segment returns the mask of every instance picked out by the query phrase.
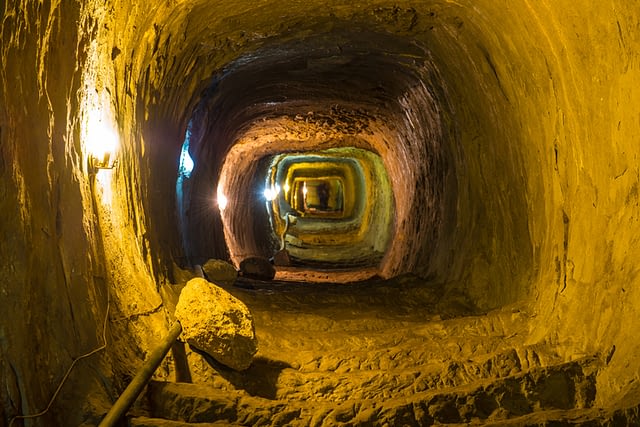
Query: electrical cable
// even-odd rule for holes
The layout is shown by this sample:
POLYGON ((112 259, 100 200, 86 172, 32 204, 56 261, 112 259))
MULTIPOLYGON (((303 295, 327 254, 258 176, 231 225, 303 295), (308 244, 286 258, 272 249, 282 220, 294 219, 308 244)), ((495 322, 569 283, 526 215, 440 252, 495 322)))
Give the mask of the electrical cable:
POLYGON ((107 288, 107 300, 105 316, 103 326, 103 344, 93 350, 74 359, 70 366, 63 377, 45 409, 35 414, 21 415, 14 416, 10 421, 8 427, 12 427, 13 423, 17 420, 22 419, 31 419, 40 417, 46 414, 51 408, 54 402, 71 373, 78 362, 95 354, 102 350, 106 349, 107 343, 107 326, 109 317, 110 303, 110 293, 107 288))

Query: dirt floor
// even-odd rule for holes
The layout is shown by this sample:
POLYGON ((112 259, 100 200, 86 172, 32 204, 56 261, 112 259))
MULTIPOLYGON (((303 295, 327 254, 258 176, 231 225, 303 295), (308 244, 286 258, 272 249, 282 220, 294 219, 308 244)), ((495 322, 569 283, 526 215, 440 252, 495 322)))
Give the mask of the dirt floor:
POLYGON ((535 315, 527 307, 514 305, 487 313, 480 313, 461 295, 444 293, 444 286, 431 285, 414 276, 403 276, 390 280, 372 279, 354 284, 327 284, 277 281, 263 282, 239 278, 235 285, 224 287, 248 306, 254 317, 259 349, 253 363, 246 371, 236 372, 185 346, 178 346, 173 353, 177 383, 160 381, 152 384, 143 405, 137 409, 137 425, 155 425, 148 417, 166 418, 183 422, 224 422, 241 425, 422 425, 436 423, 471 423, 502 422, 543 410, 573 410, 590 408, 595 396, 594 377, 599 361, 593 357, 564 358, 561 348, 527 341, 529 322, 535 315))

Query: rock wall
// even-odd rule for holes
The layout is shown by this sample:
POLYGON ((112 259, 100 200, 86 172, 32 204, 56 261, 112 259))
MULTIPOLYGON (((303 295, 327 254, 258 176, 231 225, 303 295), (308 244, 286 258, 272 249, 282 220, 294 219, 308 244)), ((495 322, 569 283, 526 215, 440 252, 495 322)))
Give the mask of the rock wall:
MULTIPOLYGON (((44 409, 59 379, 74 359, 103 343, 102 323, 107 304, 106 267, 102 250, 95 240, 100 230, 94 218, 88 181, 83 177, 79 132, 80 93, 87 49, 92 39, 91 28, 98 24, 76 4, 71 2, 56 6, 33 2, 3 2, 0 104, 0 133, 2 154, 0 159, 2 221, 0 227, 2 237, 0 285, 2 319, 0 323, 0 377, 2 385, 0 419, 6 420, 17 413, 33 413, 44 409), (68 21, 77 22, 69 28, 68 21)), ((93 359, 97 371, 82 363, 78 368, 96 389, 101 389, 100 360, 93 359)))
POLYGON ((163 331, 164 313, 157 313, 161 303, 151 271, 155 265, 145 247, 145 220, 136 175, 128 167, 138 165, 132 162, 115 172, 92 173, 87 160, 87 147, 94 134, 87 128, 93 113, 101 111, 105 123, 115 116, 117 120, 113 125, 118 131, 125 124, 111 95, 111 83, 115 78, 108 65, 98 62, 100 20, 106 11, 79 2, 47 3, 12 1, 3 3, 0 132, 2 152, 0 161, 2 221, 1 271, 0 370, 0 418, 3 424, 18 414, 35 414, 45 409, 72 363, 80 357, 51 409, 34 422, 39 425, 95 423, 87 417, 99 412, 141 361, 145 353, 163 331))
MULTIPOLYGON (((402 57, 414 79, 403 85, 392 76, 384 77, 379 117, 394 118, 395 144, 384 155, 392 182, 395 173, 418 191, 394 194, 397 213, 405 215, 395 226, 397 243, 389 250, 383 270, 392 275, 406 271, 447 284, 448 289, 463 292, 479 307, 487 310, 516 301, 529 301, 537 314, 531 321, 531 342, 547 341, 568 354, 600 352, 608 366, 598 377, 598 403, 607 404, 640 375, 634 332, 639 316, 640 203, 639 86, 640 9, 631 2, 439 1, 295 2, 250 0, 216 4, 202 1, 165 1, 151 5, 117 0, 46 2, 8 0, 1 4, 0 167, 1 210, 0 317, 0 418, 42 410, 72 360, 101 345, 107 295, 111 294, 110 342, 105 354, 78 363, 74 391, 101 390, 107 396, 137 364, 167 324, 157 284, 172 276, 171 263, 193 249, 201 255, 220 255, 220 222, 205 233, 195 219, 191 226, 202 236, 183 249, 174 206, 177 161, 187 124, 197 106, 215 96, 216 80, 243 67, 244 61, 278 60, 278 46, 314 48, 369 49, 369 53, 402 57), (119 166, 113 172, 92 176, 87 165, 88 119, 98 109, 120 135, 119 166), (376 34, 387 42, 377 46, 352 34, 376 34)), ((263 113, 219 117, 219 121, 203 121, 206 130, 195 160, 211 164, 200 176, 214 179, 237 130, 263 113)), ((215 107, 217 112, 238 112, 257 99, 241 84, 215 107)), ((63 403, 57 403, 42 425, 66 414, 63 403)), ((359 76, 356 81, 372 83, 376 78, 359 76)), ((318 53, 319 63, 335 53, 318 53)), ((316 87, 331 88, 329 80, 316 87)), ((201 212, 204 224, 211 213, 201 212)))

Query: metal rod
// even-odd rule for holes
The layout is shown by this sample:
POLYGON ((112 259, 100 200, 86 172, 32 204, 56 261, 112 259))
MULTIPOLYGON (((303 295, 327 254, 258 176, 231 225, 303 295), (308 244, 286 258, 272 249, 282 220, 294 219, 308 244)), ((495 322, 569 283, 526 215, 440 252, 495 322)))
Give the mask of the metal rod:
POLYGON ((177 320, 159 347, 153 352, 133 379, 100 423, 98 427, 110 427, 115 426, 120 419, 128 410, 135 401, 143 389, 147 384, 175 341, 182 331, 182 326, 177 320))
POLYGON ((285 215, 285 227, 281 235, 281 241, 280 250, 284 250, 285 248, 285 239, 289 226, 289 215, 285 215))

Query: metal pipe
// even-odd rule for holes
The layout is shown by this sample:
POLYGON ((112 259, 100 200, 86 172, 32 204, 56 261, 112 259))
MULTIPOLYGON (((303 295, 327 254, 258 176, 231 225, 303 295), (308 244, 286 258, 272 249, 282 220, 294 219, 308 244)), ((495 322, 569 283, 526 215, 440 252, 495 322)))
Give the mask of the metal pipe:
POLYGON ((285 218, 285 227, 281 235, 281 243, 280 250, 284 250, 285 248, 285 246, 286 240, 285 240, 288 229, 290 224, 289 219, 289 214, 286 214, 284 220, 285 218))
POLYGON ((170 330, 168 335, 164 339, 159 347, 153 352, 133 379, 108 412, 99 425, 99 427, 110 427, 115 426, 120 419, 128 410, 137 398, 147 384, 175 341, 182 332, 182 326, 177 320, 170 330))
POLYGON ((297 222, 297 216, 293 215, 290 213, 286 213, 283 219, 285 219, 285 227, 281 235, 281 245, 280 250, 284 250, 285 249, 286 241, 286 235, 290 225, 295 225, 297 222))

